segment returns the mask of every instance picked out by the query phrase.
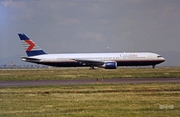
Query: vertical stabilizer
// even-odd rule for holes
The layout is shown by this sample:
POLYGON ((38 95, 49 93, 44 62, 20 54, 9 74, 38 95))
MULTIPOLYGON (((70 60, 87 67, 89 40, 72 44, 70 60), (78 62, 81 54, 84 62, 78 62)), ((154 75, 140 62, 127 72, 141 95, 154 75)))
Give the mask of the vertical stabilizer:
POLYGON ((37 45, 23 33, 20 33, 18 34, 21 41, 25 49, 28 56, 33 56, 45 54, 47 53, 45 52, 37 45))

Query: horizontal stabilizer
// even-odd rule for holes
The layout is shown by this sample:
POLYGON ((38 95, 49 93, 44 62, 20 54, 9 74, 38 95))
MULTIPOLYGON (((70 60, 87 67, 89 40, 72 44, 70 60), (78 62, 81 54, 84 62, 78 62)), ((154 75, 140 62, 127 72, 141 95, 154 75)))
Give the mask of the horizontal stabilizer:
POLYGON ((28 62, 32 62, 35 63, 40 62, 40 59, 33 58, 25 57, 21 57, 22 61, 28 62))

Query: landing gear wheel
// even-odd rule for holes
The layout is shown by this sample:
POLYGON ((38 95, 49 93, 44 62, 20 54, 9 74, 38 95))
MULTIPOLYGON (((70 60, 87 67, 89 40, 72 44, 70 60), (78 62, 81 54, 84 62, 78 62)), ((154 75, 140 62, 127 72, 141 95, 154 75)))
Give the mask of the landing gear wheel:
POLYGON ((95 69, 93 65, 91 66, 90 67, 90 68, 88 69, 93 70, 95 69))

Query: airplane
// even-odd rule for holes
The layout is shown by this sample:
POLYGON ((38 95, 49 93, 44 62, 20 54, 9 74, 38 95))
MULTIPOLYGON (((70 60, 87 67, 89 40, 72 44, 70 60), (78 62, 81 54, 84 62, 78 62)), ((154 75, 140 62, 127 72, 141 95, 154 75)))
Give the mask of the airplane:
POLYGON ((50 66, 61 67, 90 67, 90 69, 94 69, 96 67, 108 69, 115 69, 119 67, 120 66, 152 66, 153 70, 154 69, 156 65, 161 63, 165 61, 165 58, 164 58, 158 54, 149 52, 144 52, 118 53, 79 53, 53 54, 49 54, 44 51, 35 43, 28 37, 23 33, 18 33, 18 35, 26 51, 27 57, 21 57, 22 61, 27 62, 46 65, 50 66))

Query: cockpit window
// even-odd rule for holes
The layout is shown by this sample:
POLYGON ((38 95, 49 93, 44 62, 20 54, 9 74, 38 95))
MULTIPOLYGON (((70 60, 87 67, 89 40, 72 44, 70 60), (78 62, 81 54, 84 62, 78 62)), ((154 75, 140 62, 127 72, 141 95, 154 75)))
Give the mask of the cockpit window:
POLYGON ((163 56, 157 56, 157 58, 161 58, 163 56))

